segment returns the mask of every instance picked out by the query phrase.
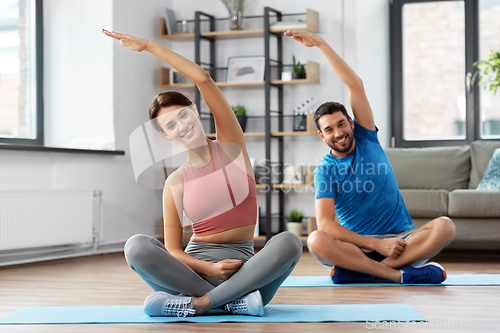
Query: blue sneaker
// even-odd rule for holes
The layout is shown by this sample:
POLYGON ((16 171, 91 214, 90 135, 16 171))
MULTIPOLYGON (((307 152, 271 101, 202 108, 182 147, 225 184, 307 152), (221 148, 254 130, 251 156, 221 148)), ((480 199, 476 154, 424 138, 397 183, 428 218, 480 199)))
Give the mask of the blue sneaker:
POLYGON ((331 279, 334 284, 353 283, 369 283, 372 278, 370 275, 349 270, 338 267, 333 266, 331 270, 330 275, 331 279))
POLYGON ((433 262, 420 266, 413 267, 409 266, 406 266, 399 269, 402 273, 401 284, 439 284, 443 282, 446 278, 446 272, 442 266, 434 262, 433 262))
POLYGON ((145 313, 152 317, 163 316, 176 316, 182 318, 189 316, 193 316, 195 313, 193 297, 172 295, 162 291, 158 291, 153 293, 147 297, 144 303, 143 309, 145 313))

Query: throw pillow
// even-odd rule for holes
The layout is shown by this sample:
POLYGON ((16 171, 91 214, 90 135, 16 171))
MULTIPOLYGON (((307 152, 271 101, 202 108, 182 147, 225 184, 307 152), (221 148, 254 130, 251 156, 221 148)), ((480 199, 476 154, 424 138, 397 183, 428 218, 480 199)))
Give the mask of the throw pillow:
POLYGON ((477 190, 500 190, 500 148, 496 149, 489 161, 487 168, 482 179, 477 188, 477 190))

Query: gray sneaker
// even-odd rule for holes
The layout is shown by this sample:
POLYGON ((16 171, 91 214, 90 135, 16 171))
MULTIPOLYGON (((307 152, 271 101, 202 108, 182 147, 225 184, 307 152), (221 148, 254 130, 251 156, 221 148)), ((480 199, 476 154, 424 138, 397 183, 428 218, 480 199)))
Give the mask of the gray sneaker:
POLYGON ((158 291, 153 293, 147 297, 144 303, 143 309, 145 313, 152 317, 163 316, 169 316, 171 317, 176 316, 182 318, 189 316, 193 316, 195 313, 193 297, 172 295, 162 291, 158 291))
POLYGON ((228 311, 234 314, 245 315, 259 316, 263 316, 264 312, 264 306, 260 292, 257 290, 246 295, 236 299, 228 303, 224 306, 224 310, 228 311))

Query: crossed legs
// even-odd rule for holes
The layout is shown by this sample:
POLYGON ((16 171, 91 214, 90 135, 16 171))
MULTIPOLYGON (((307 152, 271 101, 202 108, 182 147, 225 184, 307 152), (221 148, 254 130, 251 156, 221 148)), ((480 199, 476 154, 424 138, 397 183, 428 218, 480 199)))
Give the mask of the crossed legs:
POLYGON ((455 226, 452 220, 447 217, 439 217, 429 222, 414 232, 412 236, 406 240, 405 251, 397 258, 387 258, 380 262, 375 261, 367 257, 360 248, 352 244, 337 239, 328 233, 317 230, 312 233, 308 239, 308 247, 310 251, 321 264, 328 266, 335 266, 391 280, 399 283, 401 280, 401 273, 396 269, 404 266, 429 258, 435 255, 451 241, 455 234, 455 226))
POLYGON ((185 264, 170 254, 160 241, 145 235, 135 235, 128 240, 125 246, 125 257, 130 267, 136 272, 156 291, 163 291, 175 295, 180 293, 195 297, 194 302, 196 313, 200 314, 225 304, 254 290, 260 290, 264 304, 269 303, 279 287, 292 271, 301 256, 302 250, 302 244, 299 238, 290 232, 283 232, 272 238, 264 248, 242 265, 240 269, 227 280, 217 286, 213 286, 185 264))

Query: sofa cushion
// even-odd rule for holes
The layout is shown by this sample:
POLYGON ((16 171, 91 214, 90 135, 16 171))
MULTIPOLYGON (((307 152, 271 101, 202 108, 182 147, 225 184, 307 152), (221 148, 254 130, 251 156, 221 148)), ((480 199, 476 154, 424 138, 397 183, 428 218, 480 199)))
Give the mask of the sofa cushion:
POLYGON ((471 169, 469 187, 471 189, 476 189, 483 177, 484 173, 493 154, 496 149, 500 148, 500 141, 486 141, 482 140, 480 141, 475 141, 471 143, 471 158, 472 162, 471 169))
POLYGON ((488 164, 487 168, 484 174, 482 179, 477 188, 479 190, 500 190, 500 148, 497 148, 494 153, 488 164))
POLYGON ((464 217, 487 218, 500 217, 500 191, 484 191, 468 189, 464 190, 456 190, 449 193, 449 202, 448 213, 450 217, 464 217))
POLYGON ((400 189, 442 189, 450 191, 456 189, 468 188, 469 182, 470 166, 470 150, 469 146, 457 146, 455 147, 411 148, 390 148, 386 150, 387 155, 393 169, 400 189))
POLYGON ((411 217, 434 218, 448 214, 448 196, 449 192, 445 190, 422 190, 402 189, 401 192, 402 196, 411 217))

